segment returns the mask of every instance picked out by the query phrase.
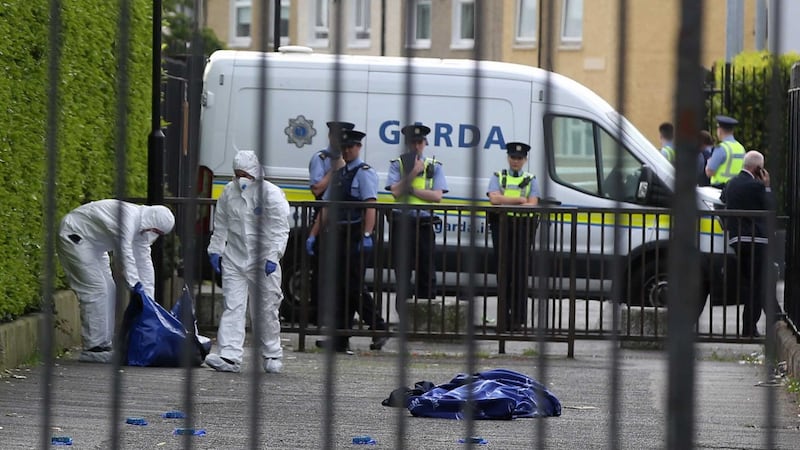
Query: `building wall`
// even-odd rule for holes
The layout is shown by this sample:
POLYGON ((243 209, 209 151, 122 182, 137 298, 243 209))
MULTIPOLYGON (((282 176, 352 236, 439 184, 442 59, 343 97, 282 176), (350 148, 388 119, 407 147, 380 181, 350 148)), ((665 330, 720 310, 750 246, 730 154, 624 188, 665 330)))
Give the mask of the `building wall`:
MULTIPOLYGON (((680 22, 680 2, 657 0, 629 0, 625 77, 624 84, 626 102, 623 108, 619 108, 617 96, 618 47, 619 39, 617 0, 584 0, 583 37, 581 43, 562 43, 560 39, 562 1, 539 1, 540 8, 552 7, 550 40, 548 45, 547 33, 541 33, 543 42, 520 44, 515 42, 517 0, 488 0, 481 15, 484 29, 482 58, 550 68, 587 86, 618 108, 654 143, 658 142, 657 126, 664 121, 672 121, 678 58, 677 44, 680 22), (551 58, 547 58, 546 49, 551 51, 551 58)), ((453 0, 432 0, 431 48, 408 50, 408 54, 421 57, 454 58, 473 58, 474 49, 452 49, 453 0)), ((702 29, 702 65, 709 69, 715 61, 724 60, 726 45, 726 0, 704 1, 704 14, 702 29)), ((385 54, 390 56, 407 55, 405 45, 405 17, 408 0, 386 0, 385 54)), ((311 0, 292 0, 289 32, 291 45, 311 45, 311 0)), ((231 21, 230 0, 207 0, 207 23, 223 41, 229 42, 231 21)), ((381 54, 381 0, 373 0, 371 11, 371 39, 368 47, 349 47, 346 39, 342 44, 343 54, 381 54)), ((744 50, 755 49, 755 16, 756 0, 744 0, 744 50)), ((259 0, 254 0, 251 50, 259 47, 259 0)), ((346 9, 342 14, 344 29, 348 29, 350 1, 340 0, 346 9)), ((331 2, 330 36, 335 36, 334 2, 331 2)), ((327 47, 313 47, 316 52, 333 52, 334 43, 329 39, 327 47)), ((546 31, 548 11, 540 9, 542 30, 546 31)))
MULTIPOLYGON (((584 0, 583 39, 579 45, 560 43, 562 1, 553 2, 551 40, 549 46, 546 41, 547 11, 542 11, 542 43, 520 45, 515 42, 516 0, 503 0, 506 14, 503 20, 503 59, 510 62, 546 67, 548 63, 546 52, 548 48, 552 51, 552 70, 569 77, 587 86, 623 112, 654 144, 658 143, 658 125, 664 121, 673 121, 678 58, 677 49, 680 21, 680 3, 676 1, 648 0, 629 1, 625 78, 624 85, 626 102, 623 108, 618 107, 617 89, 619 30, 617 0, 584 0)), ((726 44, 726 2, 722 0, 705 1, 702 25, 701 62, 704 67, 710 68, 714 62, 724 59, 726 44)), ((755 44, 755 0, 745 0, 745 15, 744 50, 753 49, 755 44)))

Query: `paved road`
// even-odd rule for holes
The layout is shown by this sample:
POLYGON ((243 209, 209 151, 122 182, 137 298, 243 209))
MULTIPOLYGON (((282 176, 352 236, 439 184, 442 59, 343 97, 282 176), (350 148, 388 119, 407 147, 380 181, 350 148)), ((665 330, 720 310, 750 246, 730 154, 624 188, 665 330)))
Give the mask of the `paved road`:
MULTIPOLYGON (((396 448, 397 425, 403 419, 408 430, 402 441, 408 449, 450 449, 462 447, 455 442, 465 433, 465 423, 451 420, 413 418, 406 410, 384 408, 380 403, 393 388, 422 380, 444 383, 466 368, 463 345, 409 342, 409 382, 397 381, 398 341, 392 340, 383 352, 369 352, 367 338, 352 338, 356 356, 336 355, 334 370, 335 403, 333 448, 350 448, 353 436, 368 434, 376 439, 380 448, 396 448)), ((766 379, 763 366, 741 362, 760 349, 759 345, 701 344, 697 369, 697 446, 701 448, 766 448, 766 438, 771 431, 778 449, 794 449, 800 441, 800 411, 785 388, 756 386, 766 379), (776 429, 764 429, 769 391, 775 394, 776 429)), ((540 373, 537 343, 509 343, 506 355, 496 355, 496 343, 479 343, 477 369, 510 368, 544 381, 564 406, 562 417, 543 419, 546 448, 608 448, 610 401, 610 344, 589 342, 578 345, 575 359, 567 359, 562 344, 547 344, 546 372, 540 373)), ((262 375, 259 384, 258 448, 293 449, 322 448, 324 423, 331 419, 324 414, 326 355, 318 351, 298 353, 296 335, 285 335, 286 363, 282 375, 262 375)), ((75 448, 110 448, 111 367, 79 363, 69 354, 57 362, 54 380, 53 434, 72 436, 75 448)), ((166 410, 183 409, 182 391, 187 375, 182 369, 126 367, 122 369, 121 417, 142 416, 150 422, 145 428, 119 423, 122 448, 184 449, 184 441, 170 433, 183 423, 159 417, 166 410)), ((666 359, 661 351, 622 350, 619 368, 623 385, 618 397, 621 410, 620 447, 628 449, 664 448, 665 435, 666 359)), ((205 429, 207 436, 190 438, 195 449, 247 449, 253 384, 247 359, 244 374, 221 374, 203 367, 191 370, 196 427, 205 429)), ((41 366, 5 373, 0 381, 0 449, 37 448, 42 417, 40 376, 41 366)), ((535 448, 539 419, 519 419, 512 421, 477 421, 476 433, 489 441, 489 448, 512 449, 535 448)))

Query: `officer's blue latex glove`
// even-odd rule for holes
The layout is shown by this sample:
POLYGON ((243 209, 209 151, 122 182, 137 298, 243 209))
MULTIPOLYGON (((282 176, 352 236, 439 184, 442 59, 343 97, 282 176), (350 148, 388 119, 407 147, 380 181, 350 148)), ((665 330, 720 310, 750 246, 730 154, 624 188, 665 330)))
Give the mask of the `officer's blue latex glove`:
POLYGON ((141 282, 135 282, 137 283, 133 286, 132 291, 135 293, 140 294, 144 292, 144 288, 141 282))
POLYGON ((277 269, 277 265, 275 262, 268 260, 265 265, 265 271, 266 275, 269 275, 273 273, 277 269))
POLYGON ((316 240, 316 236, 309 236, 306 241, 306 248, 307 254, 312 256, 315 254, 313 248, 316 240))
POLYGON ((364 252, 368 252, 372 250, 373 246, 373 240, 371 236, 364 236, 361 241, 359 247, 359 251, 364 252))
POLYGON ((220 265, 221 257, 218 253, 213 253, 209 255, 211 267, 215 270, 217 274, 221 274, 221 267, 220 265))

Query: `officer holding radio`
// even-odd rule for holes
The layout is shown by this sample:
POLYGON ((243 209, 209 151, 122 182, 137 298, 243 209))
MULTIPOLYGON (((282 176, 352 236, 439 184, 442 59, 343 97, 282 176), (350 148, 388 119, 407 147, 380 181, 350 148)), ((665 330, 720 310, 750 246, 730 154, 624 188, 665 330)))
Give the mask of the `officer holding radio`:
MULTIPOLYGON (((376 210, 372 208, 350 208, 341 206, 335 218, 327 208, 321 209, 307 240, 306 247, 308 254, 315 254, 317 235, 333 240, 337 248, 335 269, 321 271, 320 278, 324 287, 332 284, 331 274, 337 278, 335 295, 334 324, 336 330, 349 329, 355 312, 359 312, 360 319, 373 329, 386 330, 386 324, 377 311, 372 296, 366 291, 363 283, 366 261, 373 246, 373 235, 376 219, 376 210)), ((378 179, 376 172, 359 157, 364 133, 356 130, 342 130, 340 140, 344 166, 332 172, 330 183, 322 196, 322 200, 356 202, 376 202, 378 179)), ((348 336, 339 336, 334 339, 334 347, 337 352, 351 354, 348 336)), ((370 348, 378 351, 386 343, 387 337, 375 337, 370 348)), ((318 341, 316 346, 325 347, 325 341, 318 341)), ((323 253, 320 257, 322 263, 328 259, 323 253)), ((324 253, 326 247, 323 243, 320 247, 324 253)))
MULTIPOLYGON (((507 329, 512 331, 524 329, 526 323, 530 256, 533 248, 538 219, 535 213, 528 211, 507 211, 491 215, 491 236, 497 259, 499 296, 505 300, 505 316, 507 329)), ((521 142, 508 142, 506 146, 509 168, 494 173, 488 184, 487 195, 492 205, 529 207, 537 205, 540 194, 536 177, 524 170, 528 160, 529 145, 521 142)))
MULTIPOLYGON (((417 298, 431 299, 436 297, 436 278, 434 264, 434 225, 438 220, 430 209, 406 209, 392 211, 390 232, 395 271, 398 282, 404 281, 410 289, 411 270, 415 271, 416 287, 405 291, 409 295, 415 294, 417 298), (412 251, 406 251, 407 258, 400 262, 401 246, 411 247, 412 251), (407 230, 408 235, 398 236, 399 230, 407 230)), ((385 188, 391 192, 396 202, 419 206, 424 206, 442 202, 443 194, 448 192, 445 176, 441 163, 433 158, 426 158, 423 153, 428 142, 426 137, 432 129, 422 124, 412 124, 402 128, 406 146, 404 154, 390 162, 385 188)))

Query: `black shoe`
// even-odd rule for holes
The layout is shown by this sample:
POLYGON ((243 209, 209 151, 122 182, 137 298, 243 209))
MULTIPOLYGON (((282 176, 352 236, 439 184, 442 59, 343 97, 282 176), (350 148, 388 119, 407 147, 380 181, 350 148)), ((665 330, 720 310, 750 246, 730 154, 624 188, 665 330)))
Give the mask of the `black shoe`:
POLYGON ((382 348, 386 343, 389 339, 389 337, 387 336, 383 336, 379 337, 375 337, 372 339, 372 343, 370 345, 370 350, 381 350, 382 348))

